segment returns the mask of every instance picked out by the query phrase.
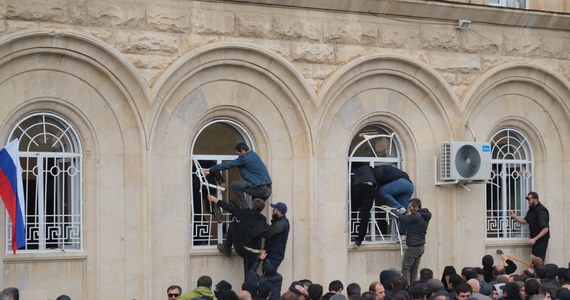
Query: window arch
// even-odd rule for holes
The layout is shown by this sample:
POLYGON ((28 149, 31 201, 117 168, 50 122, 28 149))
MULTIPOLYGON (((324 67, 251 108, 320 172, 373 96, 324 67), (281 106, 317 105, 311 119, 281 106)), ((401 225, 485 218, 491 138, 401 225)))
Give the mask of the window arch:
POLYGON ((204 177, 209 184, 225 186, 225 190, 218 189, 201 185, 196 166, 207 168, 237 158, 235 147, 237 143, 244 142, 254 150, 251 137, 243 127, 234 121, 226 120, 216 120, 207 124, 199 131, 192 146, 191 162, 192 174, 191 194, 192 248, 209 248, 221 243, 231 221, 230 214, 211 204, 207 200, 207 194, 215 195, 220 199, 234 203, 239 206, 238 200, 230 189, 229 182, 240 178, 239 169, 231 169, 221 172, 217 178, 212 175, 204 177))
MULTIPOLYGON (((382 165, 391 165, 398 168, 403 168, 403 156, 401 144, 395 133, 390 129, 384 126, 378 125, 369 125, 362 128, 353 138, 349 150, 348 158, 349 164, 348 168, 349 176, 349 180, 348 184, 349 188, 349 239, 352 240, 357 237, 360 220, 359 204, 354 201, 351 188, 350 180, 354 169, 360 166, 365 165, 375 166, 382 165)), ((371 211, 371 216, 368 227, 368 233, 363 243, 371 243, 394 242, 398 236, 396 229, 396 224, 390 218, 387 212, 383 211, 378 207, 386 203, 377 195, 371 211)))
MULTIPOLYGON (((39 112, 28 115, 18 122, 9 135, 9 141, 19 138, 19 149, 20 161, 23 171, 22 175, 26 207, 25 211, 26 233, 27 246, 22 250, 33 251, 70 251, 83 249, 82 171, 82 151, 81 144, 74 128, 63 118, 54 114, 45 112, 39 112)), ((6 245, 11 244, 11 226, 6 226, 6 245)))
POLYGON ((508 217, 507 212, 511 210, 518 215, 524 215, 528 209, 528 205, 524 198, 531 190, 533 167, 531 148, 527 138, 519 130, 508 128, 499 131, 491 138, 492 156, 492 178, 486 186, 486 238, 521 238, 528 235, 527 227, 515 222, 512 218, 508 217))

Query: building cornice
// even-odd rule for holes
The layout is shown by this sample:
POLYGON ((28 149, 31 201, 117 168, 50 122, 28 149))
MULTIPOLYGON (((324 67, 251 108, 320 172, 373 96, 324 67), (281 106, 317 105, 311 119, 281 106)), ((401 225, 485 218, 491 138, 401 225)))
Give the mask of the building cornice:
POLYGON ((530 10, 516 9, 483 5, 453 2, 437 0, 310 0, 203 0, 203 1, 223 3, 238 3, 258 5, 276 6, 292 8, 312 9, 328 11, 333 11, 362 14, 384 15, 398 17, 408 17, 444 21, 456 22, 460 19, 466 19, 471 21, 475 24, 479 23, 532 28, 538 28, 560 30, 570 30, 570 14, 564 13, 530 10))

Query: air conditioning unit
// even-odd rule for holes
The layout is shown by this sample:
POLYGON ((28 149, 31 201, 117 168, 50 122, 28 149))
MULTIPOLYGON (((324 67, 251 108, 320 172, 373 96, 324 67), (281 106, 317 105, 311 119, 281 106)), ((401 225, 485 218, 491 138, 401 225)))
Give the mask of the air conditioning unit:
POLYGON ((440 156, 440 180, 487 180, 491 178, 491 148, 490 143, 484 142, 448 142, 442 144, 440 156))

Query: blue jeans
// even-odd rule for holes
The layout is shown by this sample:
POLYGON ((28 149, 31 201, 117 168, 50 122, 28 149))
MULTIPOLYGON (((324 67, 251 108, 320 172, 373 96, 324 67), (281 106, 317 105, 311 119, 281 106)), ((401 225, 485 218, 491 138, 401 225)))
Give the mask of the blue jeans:
MULTIPOLYGON (((405 179, 401 178, 381 186, 378 190, 379 196, 387 202, 388 206, 395 208, 399 208, 403 207, 407 210, 408 203, 412 196, 414 189, 414 185, 409 181, 405 179)), ((401 235, 405 235, 407 227, 405 223, 400 222, 399 229, 401 235)))

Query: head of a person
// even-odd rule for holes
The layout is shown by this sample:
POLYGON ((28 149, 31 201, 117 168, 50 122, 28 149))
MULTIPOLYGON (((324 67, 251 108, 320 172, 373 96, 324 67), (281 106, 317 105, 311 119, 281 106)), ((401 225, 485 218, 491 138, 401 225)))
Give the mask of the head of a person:
POLYGON ((258 283, 259 282, 250 280, 243 283, 242 284, 241 289, 249 292, 252 298, 254 298, 254 299, 258 297, 258 283))
POLYGON ((450 299, 449 294, 444 290, 443 290, 436 292, 431 298, 431 300, 448 300, 450 299))
POLYGON ((540 288, 541 284, 538 279, 532 278, 530 278, 526 280, 524 284, 525 292, 528 298, 529 297, 540 293, 540 288))
POLYGON ((265 207, 265 201, 259 198, 254 198, 251 203, 251 210, 259 212, 263 211, 263 210, 265 207))
POLYGON ((206 287, 209 289, 211 289, 212 285, 212 279, 210 276, 204 275, 202 276, 200 276, 197 281, 197 286, 200 287, 206 287))
POLYGON ((229 291, 224 291, 220 293, 220 297, 215 297, 219 300, 239 300, 239 299, 236 293, 232 290, 227 290, 229 291))
POLYGON ((466 281, 470 279, 478 278, 478 275, 476 271, 471 267, 467 267, 462 269, 462 276, 465 282, 466 281))
POLYGON ((483 267, 488 268, 492 268, 494 264, 494 259, 492 255, 486 254, 488 255, 484 255, 482 259, 482 263, 483 267))
POLYGON ((0 300, 11 300, 11 295, 9 293, 5 292, 0 292, 0 300))
MULTIPOLYGON (((262 264, 262 272, 264 276, 274 276, 277 274, 277 270, 274 265, 269 262, 268 260, 264 260, 262 264)), ((305 283, 302 284, 305 285, 305 283)))
POLYGON ((311 284, 308 289, 309 298, 312 300, 318 300, 322 297, 323 293, 323 286, 319 284, 311 284))
POLYGON ((409 286, 409 284, 406 278, 405 278, 401 275, 395 277, 392 283, 392 290, 396 293, 400 291, 406 290, 409 286))
POLYGON ((180 296, 182 292, 182 288, 180 286, 176 285, 172 285, 167 288, 167 296, 169 300, 178 299, 180 296))
POLYGON ((463 282, 463 279, 461 275, 457 274, 450 274, 449 277, 449 284, 451 288, 456 289, 457 289, 458 285, 463 282))
POLYGON ((270 205, 272 209, 272 215, 273 219, 283 216, 286 214, 288 209, 286 204, 282 202, 276 202, 278 203, 274 203, 270 204, 270 205))
POLYGON ((238 155, 242 155, 246 153, 246 152, 250 150, 249 145, 248 147, 246 143, 241 142, 237 144, 236 143, 235 150, 238 155))
POLYGON ((530 262, 531 266, 535 268, 544 265, 542 258, 537 256, 531 255, 530 258, 530 262))
POLYGON ((368 291, 362 294, 360 299, 363 300, 376 300, 378 299, 374 292, 368 291))
POLYGON ((503 265, 497 265, 493 267, 492 272, 494 278, 496 278, 500 275, 504 275, 505 273, 505 269, 503 265))
POLYGON ((503 298, 506 299, 519 299, 520 297, 520 289, 517 283, 513 282, 507 282, 506 284, 501 287, 503 291, 503 298))
POLYGON ((347 294, 349 297, 353 295, 360 295, 361 293, 361 288, 359 284, 357 283, 350 283, 349 285, 348 283, 346 290, 347 294))
POLYGON ((223 292, 226 291, 232 290, 232 285, 228 282, 224 280, 222 280, 215 285, 214 293, 216 297, 216 298, 220 298, 223 292))
POLYGON ((67 295, 61 295, 57 297, 56 300, 71 300, 71 298, 67 295))
POLYGON ((412 198, 408 203, 408 210, 413 213, 419 211, 422 207, 421 200, 417 198, 412 198))
POLYGON ((382 270, 380 274, 379 279, 382 285, 387 289, 391 289, 391 284, 393 280, 398 274, 396 271, 392 270, 382 270))
POLYGON ((245 290, 240 290, 237 295, 238 296, 238 300, 252 300, 252 296, 249 291, 245 290))
POLYGON ((529 207, 532 207, 539 203, 539 197, 537 193, 533 191, 527 194, 526 199, 528 202, 529 207))
POLYGON ((4 292, 10 295, 11 296, 11 300, 19 300, 19 289, 15 287, 7 287, 1 292, 4 292))
POLYGON ((433 278, 433 272, 431 269, 427 268, 422 268, 419 273, 421 282, 422 281, 426 281, 433 278))
POLYGON ((334 292, 338 293, 343 291, 342 290, 344 289, 343 283, 339 280, 334 280, 329 283, 329 287, 328 288, 329 292, 334 292))
POLYGON ((457 274, 456 269, 452 266, 445 266, 442 274, 441 281, 444 285, 446 289, 450 289, 451 287, 449 283, 449 276, 452 274, 457 274))
POLYGON ((479 293, 480 291, 480 284, 478 280, 476 279, 468 279, 466 283, 470 285, 472 289, 472 293, 479 293))
POLYGON ((430 289, 433 292, 431 293, 435 293, 439 291, 445 291, 446 289, 442 281, 434 278, 427 281, 426 284, 430 289))
POLYGON ((375 281, 370 284, 369 289, 368 291, 374 293, 375 297, 376 300, 383 300, 385 297, 385 289, 383 285, 378 281, 375 281))
POLYGON ((473 293, 472 288, 469 284, 461 282, 455 289, 456 295, 456 299, 459 300, 465 300, 470 297, 471 297, 473 293))
POLYGON ((426 284, 417 284, 415 285, 410 287, 408 290, 409 295, 412 300, 422 300, 429 299, 431 296, 431 291, 430 287, 426 284))

